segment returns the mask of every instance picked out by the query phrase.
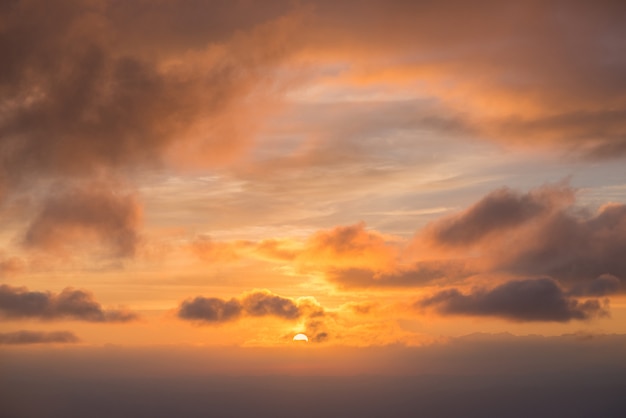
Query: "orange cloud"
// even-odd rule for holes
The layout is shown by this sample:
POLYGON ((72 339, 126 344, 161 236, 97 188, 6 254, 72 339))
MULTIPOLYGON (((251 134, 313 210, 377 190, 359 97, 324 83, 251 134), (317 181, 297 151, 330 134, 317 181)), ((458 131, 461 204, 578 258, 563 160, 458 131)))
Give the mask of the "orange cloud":
POLYGON ((131 257, 135 254, 139 239, 137 230, 141 219, 141 209, 133 195, 117 193, 108 184, 89 184, 85 186, 58 190, 56 195, 47 197, 44 201, 38 215, 30 224, 24 236, 23 243, 26 248, 43 250, 54 253, 64 254, 77 249, 78 245, 94 241, 105 246, 112 257, 131 257))
POLYGON ((396 256, 396 249, 378 232, 365 230, 365 224, 361 222, 357 224, 348 226, 339 226, 332 229, 318 232, 312 235, 305 243, 304 248, 296 257, 296 262, 304 266, 321 267, 374 267, 380 269, 384 269, 392 264, 396 256))

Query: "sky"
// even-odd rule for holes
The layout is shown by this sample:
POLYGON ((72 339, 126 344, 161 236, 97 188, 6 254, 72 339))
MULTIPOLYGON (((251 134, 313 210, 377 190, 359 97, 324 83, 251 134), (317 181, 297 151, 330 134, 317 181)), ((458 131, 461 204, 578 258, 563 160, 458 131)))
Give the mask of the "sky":
POLYGON ((567 401, 572 413, 601 410, 608 417, 625 406, 615 387, 626 375, 626 56, 626 6, 620 1, 556 1, 230 0, 11 0, 0 3, 0 370, 10 416, 81 416, 113 410, 119 416, 168 416, 183 403, 189 416, 228 411, 235 417, 269 409, 286 389, 295 392, 278 416, 306 404, 301 416, 333 414, 341 400, 351 413, 375 417, 401 403, 394 416, 414 416, 418 403, 426 416, 459 416, 443 393, 471 406, 467 416, 554 416, 547 406, 567 401), (242 387, 255 388, 247 399, 248 411, 235 398, 242 387), (163 396, 160 404, 147 401, 156 393, 173 393, 181 398, 163 396), (490 404, 482 395, 500 393, 501 400, 490 404), (384 397, 360 400, 389 387, 384 397), (308 336, 307 343, 292 341, 299 332, 308 336), (123 402, 119 384, 132 394, 123 402), (537 401, 522 406, 523 395, 537 401), (577 405, 571 394, 585 394, 577 405), (109 388, 102 396, 97 381, 109 388))

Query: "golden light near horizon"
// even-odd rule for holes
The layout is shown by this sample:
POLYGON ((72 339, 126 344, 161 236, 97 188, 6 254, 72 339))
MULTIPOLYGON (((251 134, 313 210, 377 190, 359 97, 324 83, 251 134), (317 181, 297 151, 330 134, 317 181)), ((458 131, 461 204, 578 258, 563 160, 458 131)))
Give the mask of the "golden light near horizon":
POLYGON ((298 333, 293 337, 293 341, 296 342, 308 342, 308 338, 305 334, 301 333, 298 333))

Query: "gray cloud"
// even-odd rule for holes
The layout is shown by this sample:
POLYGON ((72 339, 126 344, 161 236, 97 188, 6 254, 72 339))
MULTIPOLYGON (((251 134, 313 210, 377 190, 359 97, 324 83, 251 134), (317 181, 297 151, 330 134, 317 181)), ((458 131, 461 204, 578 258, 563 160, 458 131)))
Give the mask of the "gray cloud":
POLYGON ((8 285, 0 285, 0 316, 6 319, 25 319, 32 318, 46 320, 68 319, 95 322, 127 322, 137 319, 137 314, 124 310, 106 310, 94 299, 92 294, 85 291, 68 288, 63 289, 60 293, 30 291, 24 287, 12 287, 8 285))
POLYGON ((46 332, 22 330, 20 331, 5 333, 0 333, 0 345, 15 345, 38 344, 61 343, 75 343, 79 341, 79 338, 69 331, 64 331, 46 332))
POLYGON ((270 292, 255 292, 245 296, 242 300, 241 303, 244 310, 248 315, 255 316, 263 316, 270 315, 288 319, 293 319, 298 318, 301 314, 300 310, 293 300, 269 293, 270 292))
POLYGON ((574 191, 566 185, 542 187, 523 194, 506 189, 502 189, 491 193, 470 208, 455 215, 432 222, 416 237, 416 244, 434 245, 454 253, 456 257, 477 257, 488 266, 482 270, 488 273, 505 273, 523 276, 548 276, 560 281, 565 285, 575 287, 577 294, 587 292, 592 296, 618 290, 618 282, 626 278, 626 260, 623 256, 626 252, 626 205, 617 203, 606 204, 595 212, 576 206, 574 191))
POLYGON ((484 289, 474 289, 470 294, 464 294, 455 288, 439 292, 432 296, 424 298, 415 304, 420 308, 430 308, 443 315, 493 316, 519 322, 534 321, 544 321, 567 322, 573 320, 586 320, 595 317, 608 315, 607 306, 597 300, 589 300, 582 302, 572 298, 551 278, 534 279, 510 281, 488 290, 484 289))
POLYGON ((570 188, 563 186, 540 188, 525 194, 517 193, 507 188, 500 189, 492 192, 468 209, 457 215, 439 220, 432 224, 429 232, 437 243, 452 246, 467 246, 486 238, 492 233, 503 234, 549 213, 574 200, 574 192, 570 188))
POLYGON ((242 307, 240 302, 234 298, 227 301, 217 298, 207 298, 199 296, 193 299, 187 300, 182 302, 178 310, 178 316, 183 319, 218 323, 236 319, 242 314, 242 307))
POLYGON ((568 293, 573 296, 586 296, 599 297, 604 296, 618 292, 621 284, 619 278, 608 274, 600 276, 592 281, 580 283, 573 286, 568 293))
POLYGON ((308 312, 308 307, 301 308, 291 299, 282 297, 265 290, 257 290, 247 294, 239 300, 234 298, 227 300, 216 298, 208 298, 200 296, 182 302, 178 309, 178 316, 182 319, 213 323, 219 323, 237 319, 242 315, 255 316, 273 316, 289 320, 297 319, 302 315, 308 312))
MULTIPOLYGON (((626 278, 626 260, 623 256, 626 252, 626 204, 611 204, 603 207, 595 215, 569 208, 559 211, 541 223, 541 228, 534 229, 517 248, 513 248, 498 261, 499 268, 518 274, 539 275, 549 275, 560 280, 575 281, 587 281, 607 273, 621 279, 626 278)), ((504 243, 505 237, 501 236, 497 240, 504 243)))

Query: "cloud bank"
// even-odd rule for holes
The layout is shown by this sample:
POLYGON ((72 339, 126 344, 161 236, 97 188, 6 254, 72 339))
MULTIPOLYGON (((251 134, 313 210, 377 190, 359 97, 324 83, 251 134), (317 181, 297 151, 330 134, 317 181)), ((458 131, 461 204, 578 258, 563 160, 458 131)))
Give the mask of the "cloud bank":
POLYGON ((0 333, 0 345, 17 345, 40 344, 60 343, 62 344, 79 342, 79 338, 75 336, 72 332, 66 331, 45 332, 22 330, 20 331, 5 333, 0 333))

